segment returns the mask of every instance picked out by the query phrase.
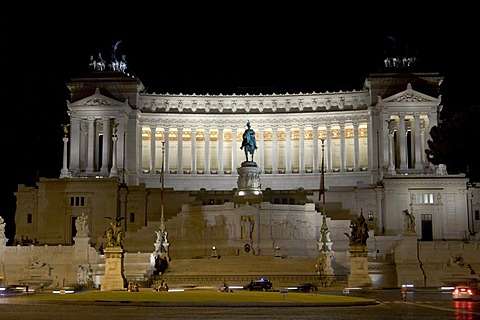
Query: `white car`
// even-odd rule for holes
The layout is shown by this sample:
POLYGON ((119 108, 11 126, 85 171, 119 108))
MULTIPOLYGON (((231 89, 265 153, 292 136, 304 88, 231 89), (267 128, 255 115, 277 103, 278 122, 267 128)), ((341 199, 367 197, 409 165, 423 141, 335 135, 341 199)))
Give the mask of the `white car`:
POLYGON ((473 298, 474 293, 472 288, 467 286, 456 286, 453 291, 452 294, 453 301, 454 300, 472 300, 473 298))

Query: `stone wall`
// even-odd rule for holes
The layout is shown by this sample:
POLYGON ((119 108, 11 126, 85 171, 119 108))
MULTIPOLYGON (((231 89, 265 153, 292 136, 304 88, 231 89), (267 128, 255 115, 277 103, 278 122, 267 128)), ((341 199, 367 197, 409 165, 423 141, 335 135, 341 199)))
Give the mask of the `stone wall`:
MULTIPOLYGON (((98 287, 105 272, 105 256, 96 251, 89 243, 89 238, 77 236, 74 245, 68 246, 51 246, 47 245, 41 246, 30 245, 26 246, 6 246, 3 241, 0 247, 0 275, 4 277, 5 285, 26 283, 34 287, 58 287, 71 286, 75 287, 82 286, 98 287)), ((126 278, 130 281, 141 281, 147 273, 150 267, 150 253, 138 253, 124 253, 124 271, 126 278)))
POLYGON ((437 287, 459 283, 474 282, 480 279, 478 272, 480 272, 480 242, 468 243, 461 241, 441 241, 425 242, 417 241, 416 236, 404 236, 403 239, 395 249, 395 262, 398 275, 398 286, 405 284, 412 284, 418 287, 437 287))

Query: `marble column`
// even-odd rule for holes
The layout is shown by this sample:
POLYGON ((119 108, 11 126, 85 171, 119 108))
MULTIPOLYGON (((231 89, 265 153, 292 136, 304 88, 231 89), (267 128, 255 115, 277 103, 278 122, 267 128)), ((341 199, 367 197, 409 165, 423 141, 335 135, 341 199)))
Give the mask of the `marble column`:
POLYGON ((305 154, 304 137, 304 125, 300 125, 299 128, 299 172, 301 173, 305 173, 305 159, 304 152, 305 154))
POLYGON ((80 127, 81 122, 79 118, 71 114, 71 118, 70 123, 71 123, 70 130, 70 169, 74 172, 80 170, 80 159, 81 149, 80 145, 81 137, 81 125, 80 127))
POLYGON ((388 133, 389 141, 389 157, 388 155, 389 161, 388 170, 389 174, 395 174, 396 170, 395 172, 394 153, 394 133, 395 132, 391 131, 388 133))
POLYGON ((358 122, 354 122, 353 124, 354 132, 354 171, 358 171, 360 170, 359 165, 359 124, 358 122))
POLYGON ((319 164, 318 158, 319 160, 318 153, 319 153, 318 144, 319 139, 318 134, 318 127, 317 125, 313 125, 312 127, 313 133, 313 142, 312 140, 313 146, 313 173, 317 173, 320 172, 319 168, 319 164))
POLYGON ((258 133, 259 137, 259 145, 258 143, 259 148, 256 153, 258 152, 259 158, 259 168, 261 173, 264 173, 265 159, 265 151, 264 132, 265 128, 262 126, 260 126, 259 129, 258 133))
POLYGON ((395 119, 390 118, 390 114, 386 114, 388 115, 383 115, 382 120, 383 120, 382 125, 382 130, 379 134, 378 143, 381 143, 382 148, 381 151, 383 156, 380 163, 378 164, 379 168, 389 165, 390 157, 390 149, 392 145, 390 139, 390 132, 394 132, 396 129, 395 119))
POLYGON ((196 153, 196 126, 192 126, 191 131, 191 174, 197 174, 197 170, 196 153))
POLYGON ((150 165, 149 167, 150 171, 149 170, 150 174, 155 174, 156 172, 155 168, 156 146, 156 126, 150 126, 150 157, 149 161, 150 165))
POLYGON ((102 117, 103 127, 103 142, 102 159, 102 163, 101 170, 99 170, 103 173, 107 173, 108 172, 108 168, 110 151, 110 138, 111 140, 110 131, 110 121, 109 117, 105 116, 106 117, 102 117))
POLYGON ((87 161, 86 172, 91 174, 94 170, 94 150, 95 142, 94 144, 95 136, 95 119, 93 116, 89 116, 88 119, 88 140, 87 149, 88 147, 87 154, 87 161))
POLYGON ((346 170, 346 157, 345 138, 345 129, 346 127, 344 122, 342 121, 340 124, 340 170, 341 172, 345 172, 346 170))
POLYGON ((401 113, 398 115, 400 119, 399 122, 399 129, 397 133, 397 138, 399 143, 400 157, 400 170, 404 170, 408 169, 407 155, 406 138, 405 117, 405 113, 401 113))
POLYGON ((332 126, 330 123, 327 123, 326 126, 326 166, 327 172, 332 172, 332 134, 331 130, 332 126))
POLYGON ((278 160, 277 143, 278 127, 276 126, 272 126, 272 173, 274 174, 278 174, 278 160))
POLYGON ((232 129, 232 169, 231 173, 235 175, 237 174, 236 170, 237 166, 237 156, 238 152, 237 147, 237 132, 238 128, 235 127, 233 128, 232 129))
POLYGON ((221 126, 219 126, 218 129, 218 157, 218 174, 223 176, 224 172, 223 154, 224 146, 224 128, 221 126))
POLYGON ((291 160, 291 127, 287 127, 285 128, 286 132, 286 157, 285 161, 286 167, 285 172, 288 174, 292 173, 291 160))
POLYGON ((423 151, 422 146, 421 139, 420 118, 420 113, 416 112, 414 114, 414 128, 413 132, 414 136, 414 145, 415 151, 414 166, 415 170, 419 170, 423 169, 422 156, 423 151))
MULTIPOLYGON (((420 143, 421 144, 420 146, 421 150, 425 150, 427 147, 427 143, 425 131, 425 122, 423 121, 421 121, 420 126, 420 136, 421 134, 420 143)), ((422 152, 421 155, 421 162, 424 168, 425 168, 428 161, 426 158, 425 152, 422 152)))
POLYGON ((177 148, 177 173, 179 174, 183 174, 183 128, 182 126, 178 126, 177 131, 178 129, 177 148))
POLYGON ((89 141, 88 136, 88 129, 89 125, 88 120, 84 122, 81 122, 81 135, 79 157, 80 160, 79 167, 80 170, 86 170, 88 163, 88 148, 89 150, 88 141, 89 141))
POLYGON ((205 130, 205 167, 204 165, 205 170, 205 174, 209 174, 211 173, 210 160, 210 127, 207 127, 206 125, 205 130))
POLYGON ((164 173, 165 173, 169 174, 170 172, 169 151, 169 144, 170 146, 169 140, 169 136, 170 132, 169 128, 164 128, 164 153, 162 161, 164 161, 164 173))
POLYGON ((63 146, 63 166, 61 170, 60 178, 63 178, 70 177, 70 173, 67 166, 68 160, 68 140, 69 140, 65 133, 65 135, 63 139, 64 148, 63 146))

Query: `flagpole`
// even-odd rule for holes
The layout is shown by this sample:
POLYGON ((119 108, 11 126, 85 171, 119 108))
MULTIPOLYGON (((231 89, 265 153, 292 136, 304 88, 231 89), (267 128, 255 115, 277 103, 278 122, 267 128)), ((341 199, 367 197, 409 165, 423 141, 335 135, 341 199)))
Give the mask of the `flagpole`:
POLYGON ((165 141, 162 141, 162 163, 160 179, 161 181, 161 208, 160 227, 160 231, 164 232, 165 231, 164 218, 164 173, 165 153, 165 141))

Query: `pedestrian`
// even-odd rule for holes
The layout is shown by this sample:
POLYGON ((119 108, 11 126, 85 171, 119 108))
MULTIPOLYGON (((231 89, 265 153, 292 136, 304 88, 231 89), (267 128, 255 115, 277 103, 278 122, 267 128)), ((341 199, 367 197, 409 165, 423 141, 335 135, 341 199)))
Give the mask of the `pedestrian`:
POLYGON ((401 286, 401 290, 402 300, 405 302, 407 299, 407 287, 404 285, 401 286))

